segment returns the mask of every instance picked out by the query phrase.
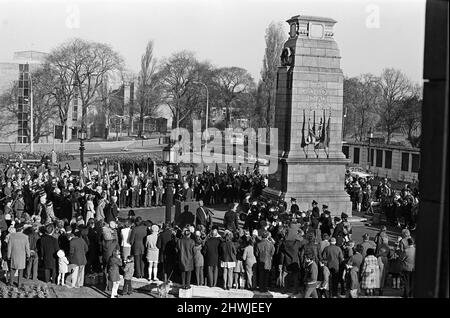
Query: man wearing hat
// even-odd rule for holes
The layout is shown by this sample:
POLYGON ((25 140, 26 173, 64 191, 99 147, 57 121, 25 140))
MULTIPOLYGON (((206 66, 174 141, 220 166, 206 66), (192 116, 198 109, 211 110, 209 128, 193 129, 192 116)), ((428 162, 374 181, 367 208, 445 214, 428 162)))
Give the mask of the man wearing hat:
POLYGON ((311 222, 311 227, 313 228, 316 239, 319 239, 321 236, 319 228, 320 220, 320 210, 318 207, 318 202, 314 200, 312 202, 312 209, 310 218, 311 222))
POLYGON ((48 283, 51 276, 51 281, 54 285, 56 283, 57 271, 57 259, 56 254, 59 249, 58 239, 53 236, 54 228, 53 224, 47 224, 45 227, 45 234, 41 237, 40 242, 40 256, 43 261, 44 272, 45 276, 45 282, 48 283))
POLYGON ((26 267, 26 261, 30 256, 30 246, 28 238, 25 234, 22 233, 23 229, 23 223, 17 222, 14 227, 15 227, 15 232, 11 232, 9 237, 8 244, 7 258, 10 260, 10 276, 9 285, 13 287, 13 282, 14 276, 16 269, 18 272, 18 287, 21 287, 21 280, 23 276, 23 271, 26 267))
POLYGON ((328 212, 328 207, 327 205, 323 205, 323 212, 319 220, 320 224, 320 230, 322 235, 326 233, 327 234, 330 236, 331 236, 332 225, 331 214, 329 210, 328 212))
POLYGON ((291 213, 294 214, 299 214, 299 207, 296 203, 296 199, 295 198, 291 198, 291 213))
POLYGON ((334 237, 335 238, 337 242, 336 245, 340 247, 343 245, 345 239, 346 233, 345 235, 344 225, 341 219, 342 218, 335 216, 337 217, 334 217, 335 226, 332 237, 334 237))

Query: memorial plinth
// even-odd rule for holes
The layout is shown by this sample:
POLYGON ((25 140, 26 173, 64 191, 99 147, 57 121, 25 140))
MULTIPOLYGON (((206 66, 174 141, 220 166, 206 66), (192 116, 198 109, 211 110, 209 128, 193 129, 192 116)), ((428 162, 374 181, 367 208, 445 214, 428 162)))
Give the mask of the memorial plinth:
POLYGON ((263 192, 270 197, 295 197, 301 210, 309 209, 313 200, 328 205, 332 214, 346 213, 351 215, 351 204, 349 196, 344 190, 345 166, 348 161, 342 151, 343 91, 343 74, 340 68, 340 52, 333 37, 335 20, 327 18, 306 16, 295 16, 287 21, 290 26, 289 39, 285 42, 277 77, 274 127, 278 129, 278 158, 279 162, 277 171, 269 176, 269 187, 263 192))

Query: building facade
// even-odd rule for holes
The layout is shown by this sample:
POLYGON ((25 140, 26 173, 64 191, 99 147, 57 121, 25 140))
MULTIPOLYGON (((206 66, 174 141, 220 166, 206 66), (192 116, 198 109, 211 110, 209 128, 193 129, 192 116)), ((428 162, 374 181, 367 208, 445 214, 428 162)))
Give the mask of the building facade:
POLYGON ((420 165, 420 149, 395 145, 377 144, 370 144, 367 142, 343 142, 342 150, 345 155, 350 161, 349 167, 359 167, 369 171, 376 176, 388 178, 395 181, 410 182, 414 183, 418 181, 418 177, 420 165))
POLYGON ((30 143, 29 129, 30 127, 30 110, 32 86, 32 78, 30 74, 40 66, 45 60, 47 53, 35 51, 19 51, 13 53, 13 60, 0 62, 0 96, 15 88, 17 82, 17 107, 13 113, 9 114, 3 114, 4 118, 9 118, 14 117, 17 119, 3 126, 2 132, 0 138, 0 142, 30 143))

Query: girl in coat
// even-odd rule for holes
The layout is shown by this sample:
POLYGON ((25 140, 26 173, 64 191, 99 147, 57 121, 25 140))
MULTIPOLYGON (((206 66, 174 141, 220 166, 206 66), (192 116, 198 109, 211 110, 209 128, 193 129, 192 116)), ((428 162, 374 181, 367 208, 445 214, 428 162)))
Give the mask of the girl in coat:
POLYGON ((68 272, 68 268, 69 262, 63 250, 59 250, 57 253, 58 259, 58 265, 59 271, 57 279, 57 285, 59 285, 63 286, 65 281, 65 274, 68 272))
POLYGON ((117 249, 115 249, 112 255, 109 259, 108 264, 108 274, 109 280, 112 284, 111 298, 118 298, 118 291, 120 280, 120 275, 119 270, 122 263, 120 256, 120 251, 117 249))
POLYGON ((148 272, 148 277, 149 281, 157 280, 158 259, 159 255, 159 249, 157 248, 157 244, 159 229, 158 225, 151 225, 151 234, 147 236, 146 241, 147 254, 146 257, 149 263, 148 272))
POLYGON ((200 235, 197 235, 195 240, 194 253, 194 264, 196 277, 196 281, 198 286, 203 286, 204 284, 204 257, 202 253, 203 244, 203 240, 201 239, 200 235))
POLYGON ((362 265, 361 280, 361 287, 365 292, 366 296, 374 296, 374 289, 380 288, 380 271, 379 260, 375 257, 375 253, 374 249, 370 248, 366 251, 366 256, 362 265))

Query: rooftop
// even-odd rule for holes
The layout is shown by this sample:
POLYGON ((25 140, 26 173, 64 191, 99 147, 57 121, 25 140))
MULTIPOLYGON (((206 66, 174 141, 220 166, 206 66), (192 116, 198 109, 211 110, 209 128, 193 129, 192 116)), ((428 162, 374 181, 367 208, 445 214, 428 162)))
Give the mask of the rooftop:
POLYGON ((294 20, 306 21, 323 22, 334 23, 332 24, 337 23, 337 21, 331 18, 325 17, 312 16, 304 15, 297 15, 292 17, 288 20, 285 22, 290 22, 294 20))

